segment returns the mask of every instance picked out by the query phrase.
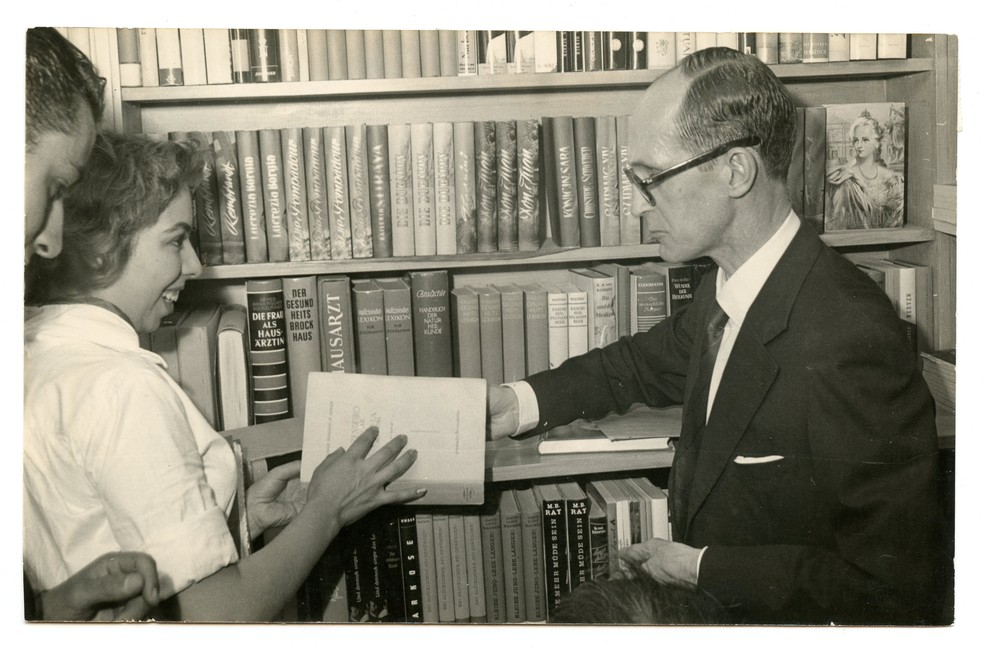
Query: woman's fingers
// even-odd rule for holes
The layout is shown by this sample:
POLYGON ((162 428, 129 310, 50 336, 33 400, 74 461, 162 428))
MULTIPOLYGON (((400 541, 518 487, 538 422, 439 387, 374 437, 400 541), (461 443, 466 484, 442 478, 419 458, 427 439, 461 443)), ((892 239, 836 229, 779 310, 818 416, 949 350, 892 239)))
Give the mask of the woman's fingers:
POLYGON ((347 452, 359 459, 365 459, 372 447, 379 433, 378 427, 372 426, 363 431, 360 435, 351 445, 347 452))

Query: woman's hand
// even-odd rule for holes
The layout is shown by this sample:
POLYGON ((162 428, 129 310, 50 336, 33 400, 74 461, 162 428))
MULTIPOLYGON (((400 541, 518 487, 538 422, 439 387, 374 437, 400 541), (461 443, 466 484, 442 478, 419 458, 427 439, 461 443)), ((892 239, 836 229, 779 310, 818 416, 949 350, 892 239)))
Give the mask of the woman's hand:
POLYGON ((301 465, 300 461, 294 461, 272 469, 250 487, 246 493, 247 520, 251 539, 255 539, 270 527, 286 526, 304 507, 306 493, 300 482, 299 477, 301 465))
POLYGON ((315 470, 307 490, 307 504, 323 506, 326 514, 335 514, 340 528, 357 520, 369 512, 383 505, 408 502, 420 498, 426 493, 426 489, 387 491, 385 486, 403 475, 417 459, 416 449, 400 454, 407 442, 406 436, 399 435, 377 451, 371 457, 367 457, 378 435, 377 427, 370 427, 361 434, 347 450, 339 449, 327 456, 315 470))
POLYGON ((827 176, 827 181, 836 184, 840 184, 850 179, 855 178, 855 175, 852 167, 842 167, 830 172, 827 176))

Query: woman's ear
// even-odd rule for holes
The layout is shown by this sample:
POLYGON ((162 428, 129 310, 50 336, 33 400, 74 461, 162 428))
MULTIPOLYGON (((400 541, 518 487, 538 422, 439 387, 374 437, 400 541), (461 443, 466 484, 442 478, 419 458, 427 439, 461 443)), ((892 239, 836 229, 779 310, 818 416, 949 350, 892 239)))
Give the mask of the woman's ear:
POLYGON ((740 198, 746 195, 752 188, 757 178, 760 163, 756 156, 754 151, 746 147, 737 147, 729 152, 727 162, 730 178, 728 182, 729 188, 729 193, 732 198, 740 198))

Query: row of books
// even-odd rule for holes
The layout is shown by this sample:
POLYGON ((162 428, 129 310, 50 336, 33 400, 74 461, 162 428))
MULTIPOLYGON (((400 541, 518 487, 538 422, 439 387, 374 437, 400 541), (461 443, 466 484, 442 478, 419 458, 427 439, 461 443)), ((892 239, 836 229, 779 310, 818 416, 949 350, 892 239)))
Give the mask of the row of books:
POLYGON ((298 592, 297 613, 299 621, 355 622, 488 623, 548 623, 559 602, 580 585, 620 569, 619 549, 654 538, 669 539, 667 494, 643 476, 576 483, 540 484, 495 492, 486 505, 477 508, 445 507, 383 508, 344 530, 298 592))
POLYGON ((161 86, 429 77, 671 68, 686 55, 708 47, 725 46, 755 55, 768 64, 807 63, 907 57, 907 34, 792 33, 572 31, 402 30, 117 28, 122 86, 161 86))
POLYGON ((568 358, 650 327, 688 303, 707 265, 654 262, 633 267, 607 262, 594 267, 486 274, 458 273, 452 283, 447 270, 414 271, 403 277, 381 277, 351 280, 342 274, 246 280, 246 306, 211 306, 174 312, 146 340, 146 346, 163 357, 170 371, 215 427, 226 430, 303 415, 309 373, 338 371, 368 374, 483 378, 492 385, 517 380, 558 365, 568 358))
MULTIPOLYGON (((796 136, 786 184, 794 211, 821 233, 838 230, 896 228, 905 224, 906 107, 904 102, 870 102, 801 107, 796 108, 796 136)), ((643 241, 649 241, 644 230, 643 241)))
POLYGON ((627 161, 628 117, 549 117, 539 120, 477 121, 169 133, 166 138, 194 142, 206 157, 205 179, 195 192, 197 240, 201 261, 207 265, 535 251, 546 245, 568 247, 640 244, 640 220, 631 214, 631 185, 619 167, 627 161))
POLYGON ((955 350, 942 350, 922 353, 922 372, 936 403, 938 414, 955 415, 956 391, 956 355, 955 350))
POLYGON ((913 352, 917 355, 930 349, 933 344, 934 316, 933 267, 926 265, 921 265, 900 259, 886 259, 864 258, 857 261, 857 266, 877 283, 884 291, 904 324, 913 352))

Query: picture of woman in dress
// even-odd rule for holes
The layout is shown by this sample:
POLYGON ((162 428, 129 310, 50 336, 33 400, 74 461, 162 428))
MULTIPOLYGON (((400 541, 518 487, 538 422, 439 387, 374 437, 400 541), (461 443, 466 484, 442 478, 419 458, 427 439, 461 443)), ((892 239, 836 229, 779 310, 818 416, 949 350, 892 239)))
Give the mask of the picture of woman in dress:
MULTIPOLYGON (((831 139, 833 122, 828 108, 828 153, 825 210, 825 230, 888 228, 902 226, 904 211, 904 178, 902 171, 904 160, 904 136, 900 150, 897 138, 904 126, 899 122, 893 123, 889 132, 888 120, 884 125, 867 108, 860 111, 846 135, 850 141, 845 144, 844 155, 837 153, 836 141, 831 139), (886 163, 883 153, 892 159, 886 163)), ((902 116, 897 108, 887 107, 887 118, 902 116)))

